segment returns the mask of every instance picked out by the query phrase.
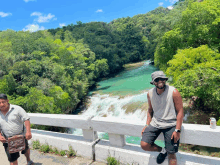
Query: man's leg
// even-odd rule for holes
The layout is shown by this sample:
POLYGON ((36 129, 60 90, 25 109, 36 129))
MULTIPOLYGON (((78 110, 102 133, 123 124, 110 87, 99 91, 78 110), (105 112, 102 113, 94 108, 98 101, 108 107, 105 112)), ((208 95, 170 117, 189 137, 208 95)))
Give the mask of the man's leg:
POLYGON ((166 150, 168 154, 169 165, 177 165, 176 153, 178 152, 179 142, 179 141, 176 143, 174 143, 174 139, 171 140, 171 137, 173 133, 175 130, 176 126, 169 128, 163 130, 164 135, 165 147, 166 150))
POLYGON ((24 155, 25 155, 27 162, 27 164, 30 160, 30 148, 28 148, 28 149, 24 155))
POLYGON ((24 154, 26 158, 27 162, 28 165, 32 165, 33 163, 33 161, 31 161, 30 156, 30 149, 28 143, 28 142, 25 138, 25 143, 26 147, 25 145, 25 150, 22 151, 22 154, 24 154))
POLYGON ((146 128, 143 133, 141 141, 141 148, 146 151, 155 151, 160 152, 162 148, 158 146, 155 144, 154 143, 154 142, 161 132, 161 130, 150 125, 147 127, 146 128))
POLYGON ((169 165, 177 165, 176 153, 175 155, 175 153, 173 154, 168 154, 169 165))
POLYGON ((150 144, 143 141, 141 141, 141 148, 146 151, 155 151, 159 152, 163 149, 155 144, 150 144))
POLYGON ((17 160, 13 162, 10 162, 10 165, 18 165, 18 161, 17 160))
POLYGON ((18 165, 18 164, 17 160, 20 156, 19 152, 14 153, 10 154, 8 151, 8 144, 7 143, 3 143, 4 149, 5 147, 5 152, 8 158, 8 160, 10 163, 10 165, 18 165))

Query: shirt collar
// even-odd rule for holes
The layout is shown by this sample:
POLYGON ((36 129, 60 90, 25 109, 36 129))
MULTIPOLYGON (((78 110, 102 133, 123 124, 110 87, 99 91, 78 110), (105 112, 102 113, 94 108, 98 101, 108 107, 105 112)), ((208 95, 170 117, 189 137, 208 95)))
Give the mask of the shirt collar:
MULTIPOLYGON (((9 108, 8 112, 3 116, 7 116, 14 108, 14 106, 13 105, 9 103, 9 108)), ((0 112, 2 115, 4 114, 0 111, 0 112)))

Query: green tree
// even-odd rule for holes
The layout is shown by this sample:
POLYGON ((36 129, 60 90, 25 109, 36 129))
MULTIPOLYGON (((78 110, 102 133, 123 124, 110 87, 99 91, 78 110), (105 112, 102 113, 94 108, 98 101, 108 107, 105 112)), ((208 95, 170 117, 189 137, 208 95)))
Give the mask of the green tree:
POLYGON ((167 62, 173 58, 177 51, 177 49, 182 49, 191 47, 196 48, 202 45, 207 45, 215 50, 220 50, 219 43, 220 42, 219 37, 219 30, 220 18, 219 20, 220 14, 220 9, 219 11, 220 2, 217 0, 205 0, 200 2, 187 1, 188 6, 186 10, 182 12, 182 16, 180 20, 176 22, 172 31, 166 32, 161 41, 158 45, 155 54, 155 62, 157 67, 158 65, 161 69, 165 70, 167 66, 167 62))
POLYGON ((220 54, 214 51, 206 45, 204 45, 197 48, 191 48, 182 50, 178 50, 178 52, 173 59, 168 62, 169 66, 166 73, 173 78, 172 84, 181 92, 182 97, 190 99, 193 97, 197 98, 195 104, 197 110, 203 111, 211 116, 212 115, 218 118, 220 117, 220 83, 219 85, 220 79, 220 54))

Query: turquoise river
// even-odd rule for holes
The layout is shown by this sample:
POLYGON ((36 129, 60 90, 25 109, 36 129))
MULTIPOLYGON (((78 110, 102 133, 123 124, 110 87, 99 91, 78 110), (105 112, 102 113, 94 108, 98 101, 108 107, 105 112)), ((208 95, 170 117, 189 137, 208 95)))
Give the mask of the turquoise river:
MULTIPOLYGON (((116 77, 105 80, 99 82, 96 90, 90 91, 89 96, 89 106, 81 111, 80 115, 98 116, 103 117, 123 119, 135 121, 137 123, 145 123, 147 118, 147 94, 148 90, 154 87, 154 86, 150 84, 151 78, 151 73, 158 69, 148 63, 151 63, 148 61, 144 61, 142 66, 137 68, 124 71, 117 75, 116 77)), ((126 143, 140 144, 140 137, 126 136, 126 143)), ((108 134, 100 132, 98 134, 99 138, 108 140, 108 134)), ((82 135, 82 131, 78 129, 73 129, 72 132, 76 135, 82 135)), ((160 146, 164 146, 163 142, 159 141, 154 142, 160 146)))

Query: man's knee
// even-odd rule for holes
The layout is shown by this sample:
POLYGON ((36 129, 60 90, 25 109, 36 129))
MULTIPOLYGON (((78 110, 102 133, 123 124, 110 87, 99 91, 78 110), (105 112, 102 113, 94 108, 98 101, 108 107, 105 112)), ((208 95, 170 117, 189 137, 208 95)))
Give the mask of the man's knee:
POLYGON ((146 151, 150 151, 151 146, 152 145, 143 141, 141 141, 141 148, 146 151))
POLYGON ((10 165, 18 165, 18 161, 16 160, 17 161, 10 162, 10 165))

